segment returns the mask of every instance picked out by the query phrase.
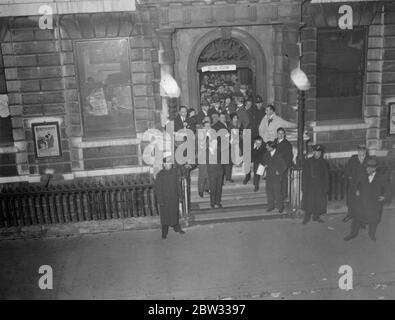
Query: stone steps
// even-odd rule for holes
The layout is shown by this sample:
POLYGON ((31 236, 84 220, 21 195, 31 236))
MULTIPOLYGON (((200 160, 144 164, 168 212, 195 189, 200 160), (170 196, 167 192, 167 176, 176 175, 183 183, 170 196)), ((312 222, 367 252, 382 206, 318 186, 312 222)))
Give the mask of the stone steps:
POLYGON ((270 212, 266 212, 266 205, 249 205, 251 206, 246 206, 227 208, 205 210, 201 210, 193 215, 193 223, 198 224, 219 223, 224 222, 246 221, 251 220, 275 219, 282 218, 293 218, 295 214, 289 211, 291 210, 285 211, 281 214, 276 210, 270 212))
POLYGON ((255 220, 264 219, 285 218, 291 215, 288 213, 279 214, 277 210, 266 212, 267 204, 267 198, 265 190, 265 181, 261 179, 260 188, 256 193, 251 179, 245 186, 242 182, 245 176, 240 166, 233 169, 232 177, 235 183, 225 182, 223 187, 222 202, 222 208, 218 209, 211 208, 210 203, 210 198, 209 194, 205 193, 203 198, 199 198, 197 187, 198 170, 194 170, 191 175, 191 195, 193 223, 201 224, 234 221, 255 220))

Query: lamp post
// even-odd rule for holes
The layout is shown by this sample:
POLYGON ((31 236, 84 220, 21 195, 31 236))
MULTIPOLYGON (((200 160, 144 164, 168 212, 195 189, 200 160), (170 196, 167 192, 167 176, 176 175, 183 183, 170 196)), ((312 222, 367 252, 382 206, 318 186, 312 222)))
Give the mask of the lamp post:
POLYGON ((297 150, 296 167, 293 171, 292 182, 292 191, 291 204, 294 210, 297 214, 301 214, 302 186, 302 173, 304 154, 304 131, 305 123, 304 119, 305 99, 305 93, 310 87, 310 83, 306 75, 300 68, 300 61, 298 65, 291 73, 291 79, 294 84, 298 90, 298 105, 297 114, 298 112, 297 121, 297 150))
POLYGON ((297 112, 298 110, 297 123, 298 124, 297 131, 297 146, 298 152, 296 161, 297 169, 301 170, 302 166, 304 150, 304 139, 303 141, 305 122, 304 118, 305 102, 305 92, 310 89, 310 82, 306 74, 300 68, 300 61, 298 67, 294 69, 291 73, 291 79, 297 88, 299 92, 298 97, 298 107, 297 112))

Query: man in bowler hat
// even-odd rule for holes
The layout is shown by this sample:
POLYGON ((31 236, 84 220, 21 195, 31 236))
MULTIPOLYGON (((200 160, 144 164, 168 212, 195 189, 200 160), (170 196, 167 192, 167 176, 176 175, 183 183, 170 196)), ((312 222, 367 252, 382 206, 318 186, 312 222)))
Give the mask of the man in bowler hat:
POLYGON ((357 237, 361 226, 368 224, 368 233, 371 240, 376 241, 376 233, 377 227, 381 219, 383 207, 383 203, 390 198, 390 190, 388 178, 377 172, 377 159, 371 158, 366 163, 366 175, 360 175, 357 183, 356 184, 356 193, 357 201, 355 211, 352 216, 351 230, 349 235, 343 239, 347 241, 357 237))

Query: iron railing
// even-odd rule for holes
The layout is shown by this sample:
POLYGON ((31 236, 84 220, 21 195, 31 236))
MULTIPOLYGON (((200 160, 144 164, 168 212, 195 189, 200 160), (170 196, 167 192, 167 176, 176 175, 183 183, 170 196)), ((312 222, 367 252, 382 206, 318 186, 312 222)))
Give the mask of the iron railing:
POLYGON ((48 188, 41 186, 4 187, 0 195, 0 227, 23 226, 64 223, 96 220, 119 219, 119 218, 157 216, 158 211, 154 189, 152 181, 111 181, 113 182, 99 183, 95 182, 52 185, 48 188))
MULTIPOLYGON (((329 184, 328 201, 341 201, 346 199, 347 187, 347 182, 344 176, 344 165, 331 165, 329 172, 329 184)), ((293 208, 300 208, 302 194, 301 185, 300 171, 294 168, 290 170, 290 183, 291 187, 290 192, 291 197, 290 197, 293 208)), ((392 186, 395 185, 395 163, 388 161, 379 164, 377 170, 385 175, 390 181, 392 186)))

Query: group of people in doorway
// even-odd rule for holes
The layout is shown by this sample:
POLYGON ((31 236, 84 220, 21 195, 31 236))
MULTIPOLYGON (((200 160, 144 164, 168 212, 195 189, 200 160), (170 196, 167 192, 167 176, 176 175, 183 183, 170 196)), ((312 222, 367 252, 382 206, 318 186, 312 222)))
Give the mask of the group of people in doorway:
MULTIPOLYGON (((232 176, 233 165, 231 161, 227 164, 221 163, 221 139, 216 136, 214 146, 209 133, 212 128, 215 132, 225 128, 231 134, 237 132, 241 141, 245 129, 250 129, 253 139, 251 149, 251 171, 246 174, 242 184, 246 184, 252 179, 254 191, 258 191, 262 175, 266 181, 266 190, 268 203, 267 212, 277 209, 279 214, 284 212, 284 202, 288 193, 288 173, 294 163, 292 145, 286 138, 286 128, 294 125, 276 115, 274 106, 269 105, 264 108, 262 98, 258 96, 253 104, 251 99, 245 100, 237 96, 230 102, 236 106, 235 110, 220 107, 215 100, 210 104, 202 102, 201 110, 196 114, 194 110, 181 105, 178 116, 174 119, 175 132, 185 129, 195 131, 200 128, 207 134, 205 148, 199 148, 205 153, 202 157, 207 157, 206 164, 171 164, 165 156, 162 170, 156 176, 155 185, 162 226, 162 237, 166 238, 170 225, 176 232, 184 233, 179 224, 179 202, 184 191, 180 188, 182 179, 187 183, 187 201, 186 205, 190 210, 190 171, 198 167, 198 193, 201 198, 208 192, 211 208, 221 208, 222 191, 224 183, 234 183, 232 176), (216 153, 216 163, 209 163, 210 153, 216 153)), ((344 240, 356 238, 360 229, 368 225, 370 238, 374 241, 377 227, 380 220, 383 202, 389 198, 390 189, 387 180, 376 171, 377 159, 368 156, 365 146, 360 146, 358 154, 350 158, 345 169, 345 178, 347 182, 347 196, 348 214, 344 221, 352 220, 350 233, 344 240)), ((311 220, 322 223, 321 215, 326 213, 329 187, 329 163, 324 158, 324 148, 320 145, 314 145, 313 155, 303 161, 302 176, 302 208, 305 213, 302 224, 306 224, 311 220)))

